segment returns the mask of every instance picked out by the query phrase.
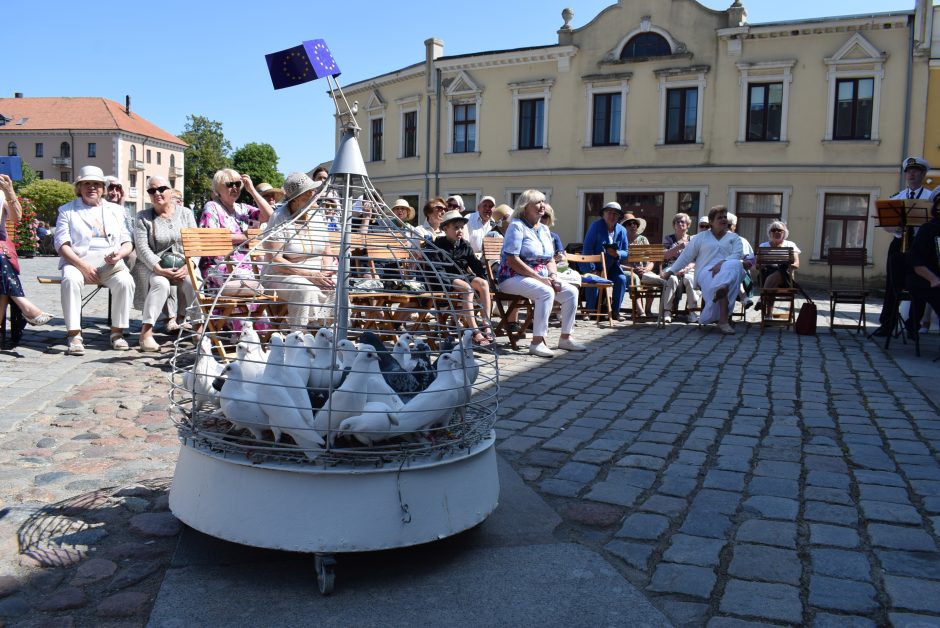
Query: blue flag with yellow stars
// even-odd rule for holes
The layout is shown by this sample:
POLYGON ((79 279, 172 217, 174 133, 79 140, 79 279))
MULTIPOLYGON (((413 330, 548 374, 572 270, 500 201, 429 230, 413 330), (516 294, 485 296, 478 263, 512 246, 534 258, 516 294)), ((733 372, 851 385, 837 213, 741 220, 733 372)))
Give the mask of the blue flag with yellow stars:
POLYGON ((340 75, 340 70, 323 39, 305 41, 303 44, 278 52, 265 55, 266 60, 274 89, 280 89, 322 78, 329 75, 336 76, 340 75))

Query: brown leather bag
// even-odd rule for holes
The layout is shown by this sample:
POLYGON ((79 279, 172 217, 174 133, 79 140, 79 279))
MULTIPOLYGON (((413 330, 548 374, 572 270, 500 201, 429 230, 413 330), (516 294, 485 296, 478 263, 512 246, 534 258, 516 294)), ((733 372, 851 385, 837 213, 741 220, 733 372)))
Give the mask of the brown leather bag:
POLYGON ((794 328, 797 334, 802 335, 816 335, 817 325, 817 307, 807 293, 797 283, 796 287, 807 301, 801 307, 796 320, 794 328))
POLYGON ((19 274, 20 270, 18 255, 14 245, 8 234, 7 240, 0 240, 0 255, 6 256, 13 267, 16 273, 19 274))

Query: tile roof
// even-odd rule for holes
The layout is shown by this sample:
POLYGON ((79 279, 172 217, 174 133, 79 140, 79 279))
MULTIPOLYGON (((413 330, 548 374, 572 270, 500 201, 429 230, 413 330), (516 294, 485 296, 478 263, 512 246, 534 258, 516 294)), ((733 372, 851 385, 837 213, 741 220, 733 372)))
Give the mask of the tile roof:
POLYGON ((99 130, 110 131, 119 130, 185 146, 185 142, 176 136, 160 128, 132 110, 130 116, 126 113, 123 105, 109 99, 97 97, 38 97, 34 98, 0 98, 0 114, 11 120, 1 130, 33 131, 62 130, 99 130), (26 119, 23 124, 16 124, 22 118, 26 119))

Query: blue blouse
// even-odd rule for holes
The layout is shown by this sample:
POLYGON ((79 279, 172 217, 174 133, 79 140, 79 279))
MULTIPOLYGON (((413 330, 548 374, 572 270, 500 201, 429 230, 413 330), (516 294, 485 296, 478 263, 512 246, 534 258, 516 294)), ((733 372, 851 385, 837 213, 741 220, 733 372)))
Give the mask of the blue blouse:
POLYGON ((509 265, 506 260, 507 256, 517 256, 540 275, 546 277, 550 274, 547 265, 554 257, 555 245, 549 228, 543 224, 537 223, 534 227, 529 225, 521 219, 514 219, 507 228, 504 238, 504 242, 501 254, 499 280, 501 281, 517 274, 509 265))

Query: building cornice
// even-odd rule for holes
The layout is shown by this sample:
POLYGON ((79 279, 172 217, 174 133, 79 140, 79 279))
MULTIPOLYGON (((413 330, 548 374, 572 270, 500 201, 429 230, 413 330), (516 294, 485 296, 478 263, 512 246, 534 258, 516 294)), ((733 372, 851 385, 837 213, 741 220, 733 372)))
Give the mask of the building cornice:
POLYGON ((902 29, 907 27, 909 13, 890 13, 886 14, 787 22, 767 24, 751 24, 718 30, 717 35, 720 40, 738 39, 762 39, 835 33, 846 33, 887 29, 902 29))
POLYGON ((463 57, 443 58, 435 61, 435 67, 445 72, 452 72, 464 70, 478 69, 551 62, 563 62, 569 60, 578 53, 578 47, 573 45, 564 45, 542 48, 528 49, 520 51, 500 52, 463 57))

